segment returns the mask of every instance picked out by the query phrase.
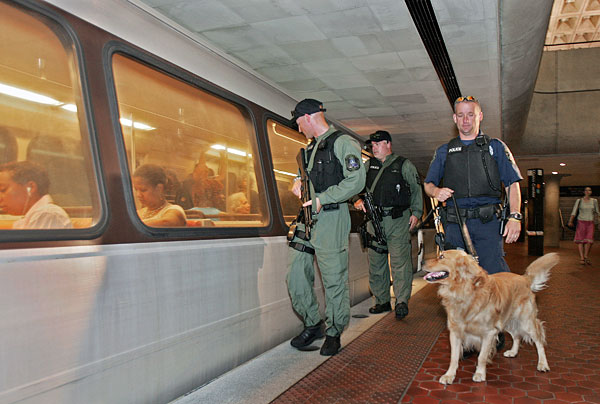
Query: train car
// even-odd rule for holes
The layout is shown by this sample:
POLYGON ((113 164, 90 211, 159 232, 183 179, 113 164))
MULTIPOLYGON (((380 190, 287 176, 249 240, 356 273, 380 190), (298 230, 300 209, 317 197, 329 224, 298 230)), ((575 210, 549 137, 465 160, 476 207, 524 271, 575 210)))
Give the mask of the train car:
MULTIPOLYGON (((127 2, 110 0, 100 2, 0 0, 0 348, 0 403, 166 403, 297 334, 302 325, 293 312, 285 284, 288 226, 299 205, 288 189, 296 172, 296 154, 306 143, 304 136, 290 128, 287 118, 296 100, 186 34, 127 2), (177 205, 176 223, 166 214, 157 219, 157 213, 177 205), (59 219, 44 219, 51 210, 59 219)), ((368 264, 355 233, 351 235, 350 294, 352 305, 368 297, 368 264)), ((316 285, 323 302, 322 285, 316 285)))

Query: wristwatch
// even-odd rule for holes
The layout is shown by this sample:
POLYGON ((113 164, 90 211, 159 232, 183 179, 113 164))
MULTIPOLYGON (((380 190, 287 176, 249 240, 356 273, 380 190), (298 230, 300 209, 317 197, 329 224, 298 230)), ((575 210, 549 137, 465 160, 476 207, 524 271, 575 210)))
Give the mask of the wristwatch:
POLYGON ((509 218, 512 218, 517 220, 520 221, 523 219, 523 215, 519 212, 512 212, 509 214, 509 218))

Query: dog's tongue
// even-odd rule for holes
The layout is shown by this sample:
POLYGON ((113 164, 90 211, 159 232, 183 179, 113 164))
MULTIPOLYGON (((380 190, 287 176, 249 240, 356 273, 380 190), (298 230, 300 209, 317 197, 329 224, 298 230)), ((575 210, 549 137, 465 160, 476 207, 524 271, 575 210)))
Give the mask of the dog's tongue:
POLYGON ((424 280, 436 279, 444 275, 444 273, 442 272, 433 272, 429 273, 424 276, 424 280))

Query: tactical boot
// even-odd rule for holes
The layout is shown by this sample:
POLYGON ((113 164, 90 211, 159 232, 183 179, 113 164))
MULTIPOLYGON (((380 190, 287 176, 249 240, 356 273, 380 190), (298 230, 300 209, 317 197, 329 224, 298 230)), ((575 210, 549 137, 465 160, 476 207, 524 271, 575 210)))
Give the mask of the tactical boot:
POLYGON ((293 347, 298 348, 302 348, 310 345, 315 339, 323 338, 324 334, 323 329, 323 321, 320 321, 318 324, 310 327, 306 327, 299 335, 293 338, 290 342, 293 347))
POLYGON ((395 313, 396 319, 400 320, 407 316, 409 312, 407 304, 403 302, 399 303, 397 303, 395 307, 395 313))
POLYGON ((383 313, 381 312, 391 311, 391 306, 390 302, 387 302, 383 304, 376 304, 373 307, 369 308, 369 313, 376 314, 383 313))
POLYGON ((340 340, 340 336, 331 336, 327 335, 324 343, 320 350, 320 354, 324 356, 332 356, 338 353, 341 346, 340 340))

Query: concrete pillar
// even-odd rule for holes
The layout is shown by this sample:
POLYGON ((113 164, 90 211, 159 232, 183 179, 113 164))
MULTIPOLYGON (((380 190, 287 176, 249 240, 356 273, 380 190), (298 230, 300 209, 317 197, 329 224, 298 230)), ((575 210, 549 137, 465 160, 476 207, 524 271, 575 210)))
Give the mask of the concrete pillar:
POLYGON ((561 236, 561 227, 559 210, 560 190, 560 180, 564 175, 559 174, 555 175, 544 175, 545 188, 544 207, 544 246, 553 247, 559 247, 559 244, 561 236))

